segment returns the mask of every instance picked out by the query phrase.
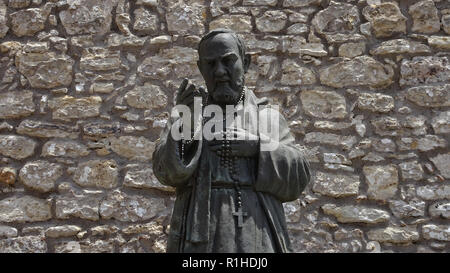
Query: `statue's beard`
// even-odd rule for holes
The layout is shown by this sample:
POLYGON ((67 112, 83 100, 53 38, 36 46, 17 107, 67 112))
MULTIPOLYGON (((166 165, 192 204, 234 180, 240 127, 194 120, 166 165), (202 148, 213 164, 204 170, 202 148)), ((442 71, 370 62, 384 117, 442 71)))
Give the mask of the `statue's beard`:
POLYGON ((212 98, 214 102, 220 105, 233 105, 237 103, 241 95, 244 86, 244 82, 243 79, 237 83, 232 83, 231 81, 223 82, 216 83, 215 88, 213 93, 212 91, 212 98))

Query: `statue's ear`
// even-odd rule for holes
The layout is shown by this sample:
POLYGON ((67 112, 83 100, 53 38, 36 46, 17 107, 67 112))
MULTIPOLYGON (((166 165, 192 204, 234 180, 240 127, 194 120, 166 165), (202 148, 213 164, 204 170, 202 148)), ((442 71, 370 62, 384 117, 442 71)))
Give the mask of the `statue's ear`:
POLYGON ((250 65, 251 59, 251 55, 249 54, 245 54, 244 59, 244 68, 245 74, 248 70, 250 65))

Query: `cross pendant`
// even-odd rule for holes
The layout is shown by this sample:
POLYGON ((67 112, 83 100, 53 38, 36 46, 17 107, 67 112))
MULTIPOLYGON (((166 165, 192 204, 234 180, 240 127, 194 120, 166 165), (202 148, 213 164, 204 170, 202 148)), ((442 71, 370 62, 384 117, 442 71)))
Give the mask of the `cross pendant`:
POLYGON ((233 212, 233 216, 236 216, 238 220, 238 228, 242 228, 243 226, 243 217, 248 215, 247 214, 247 213, 242 211, 242 207, 240 205, 238 209, 238 210, 233 212))

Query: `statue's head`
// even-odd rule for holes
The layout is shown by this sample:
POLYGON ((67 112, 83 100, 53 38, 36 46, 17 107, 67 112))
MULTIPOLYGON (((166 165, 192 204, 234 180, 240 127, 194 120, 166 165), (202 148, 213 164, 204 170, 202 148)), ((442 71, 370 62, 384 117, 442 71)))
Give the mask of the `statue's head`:
POLYGON ((226 29, 217 29, 210 32, 203 37, 199 43, 198 47, 199 59, 197 63, 200 71, 205 81, 208 92, 213 103, 221 105, 234 104, 239 100, 242 91, 244 87, 244 75, 247 71, 250 64, 250 55, 245 53, 245 46, 243 42, 233 31, 226 29))

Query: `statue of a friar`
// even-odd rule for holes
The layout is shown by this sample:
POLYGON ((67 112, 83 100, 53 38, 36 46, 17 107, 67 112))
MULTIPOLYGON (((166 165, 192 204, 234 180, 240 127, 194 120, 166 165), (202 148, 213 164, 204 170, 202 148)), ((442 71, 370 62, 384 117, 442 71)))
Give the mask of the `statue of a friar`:
POLYGON ((195 102, 200 102, 200 115, 189 115, 181 111, 173 111, 157 143, 153 158, 154 173, 160 182, 176 188, 176 199, 170 225, 167 252, 209 252, 220 253, 292 252, 282 203, 296 200, 310 180, 310 167, 302 152, 294 146, 294 138, 289 129, 286 121, 279 112, 270 107, 267 98, 260 99, 250 90, 244 87, 244 75, 248 70, 251 58, 246 52, 244 42, 233 32, 226 29, 216 29, 203 36, 198 46, 199 59, 198 67, 204 79, 207 89, 197 87, 186 79, 181 83, 175 98, 177 106, 182 106, 195 113, 195 102), (271 126, 262 123, 271 123, 276 126, 277 130, 269 130, 271 126), (184 119, 180 126, 174 126, 184 119))

